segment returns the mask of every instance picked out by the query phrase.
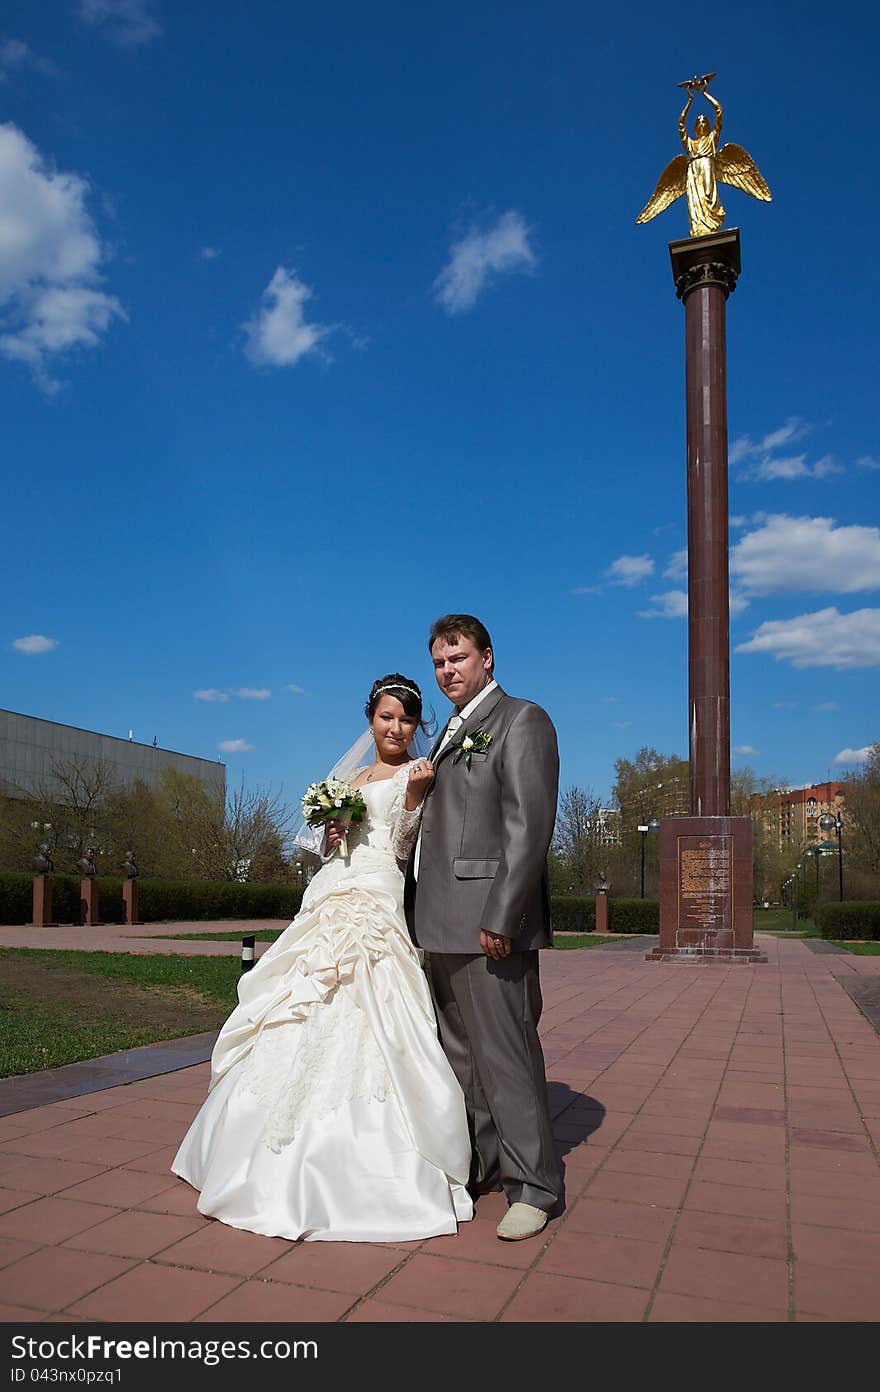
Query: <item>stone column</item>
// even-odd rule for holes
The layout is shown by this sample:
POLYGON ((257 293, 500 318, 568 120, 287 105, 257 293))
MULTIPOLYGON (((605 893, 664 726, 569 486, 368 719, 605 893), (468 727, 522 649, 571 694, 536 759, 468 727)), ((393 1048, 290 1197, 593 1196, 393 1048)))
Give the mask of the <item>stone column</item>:
POLYGON ((607 934, 609 930, 608 895, 607 890, 597 890, 595 902, 595 930, 597 934, 607 934))
POLYGON ((753 947, 752 906, 752 828, 750 818, 730 817, 730 753, 727 398, 726 301, 735 288, 741 267, 739 231, 734 229, 669 244, 677 295, 684 304, 688 541, 688 620, 690 817, 662 819, 660 842, 660 941, 649 959, 674 960, 721 958, 744 961, 767 960, 753 947))

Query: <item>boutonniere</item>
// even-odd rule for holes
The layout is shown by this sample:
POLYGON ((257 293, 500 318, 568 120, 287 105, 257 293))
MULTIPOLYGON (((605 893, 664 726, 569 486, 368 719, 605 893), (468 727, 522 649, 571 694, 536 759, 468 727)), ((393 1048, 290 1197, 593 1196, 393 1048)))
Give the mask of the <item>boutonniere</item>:
POLYGON ((452 747, 458 751, 453 762, 457 763, 463 756, 469 770, 471 765, 471 758, 474 753, 481 753, 487 750, 492 741, 492 735, 488 734, 482 730, 478 730, 471 733, 464 733, 460 740, 454 743, 452 747))

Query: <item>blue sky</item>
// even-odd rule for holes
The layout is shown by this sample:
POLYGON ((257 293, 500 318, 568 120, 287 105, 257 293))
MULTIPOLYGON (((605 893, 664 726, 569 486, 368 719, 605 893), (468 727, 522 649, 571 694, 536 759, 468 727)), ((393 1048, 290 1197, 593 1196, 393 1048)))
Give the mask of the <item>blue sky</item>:
POLYGON ((547 706, 559 730, 563 780, 608 795, 615 760, 648 745, 687 754, 687 651, 682 554, 686 541, 682 310, 674 294, 666 243, 688 233, 683 201, 643 227, 633 222, 678 146, 679 80, 714 69, 728 139, 746 146, 773 191, 770 205, 725 187, 726 225, 741 228, 744 273, 728 305, 734 765, 796 784, 837 775, 880 735, 880 430, 877 417, 875 87, 880 21, 872 5, 784 3, 728 9, 523 3, 197 3, 139 0, 5 0, 0 26, 0 402, 5 505, 0 706, 225 761, 230 784, 279 789, 292 801, 356 734, 372 679, 396 668, 420 681, 438 716, 448 708, 434 685, 425 642, 431 620, 443 611, 475 611, 492 631, 502 685, 547 706))

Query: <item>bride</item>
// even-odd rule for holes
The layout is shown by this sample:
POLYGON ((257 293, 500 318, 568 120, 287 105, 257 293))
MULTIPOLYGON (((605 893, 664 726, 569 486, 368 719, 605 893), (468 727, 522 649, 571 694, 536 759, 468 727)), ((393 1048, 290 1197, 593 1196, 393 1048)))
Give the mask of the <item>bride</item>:
POLYGON ((341 858, 339 828, 331 822, 324 840, 324 866, 311 880, 296 918, 238 982, 238 1004, 222 1027, 213 1051, 209 1093, 171 1164, 173 1172, 201 1191, 197 1210, 240 1229, 297 1240, 399 1241, 451 1233, 474 1213, 467 1189, 471 1151, 463 1094, 439 1043, 429 989, 402 916, 403 876, 397 861, 406 859, 417 832, 423 796, 434 775, 428 760, 412 760, 408 750, 422 722, 422 699, 416 683, 395 673, 375 682, 365 707, 373 742, 374 761, 352 778, 368 807, 364 821, 347 829, 349 858, 341 858))

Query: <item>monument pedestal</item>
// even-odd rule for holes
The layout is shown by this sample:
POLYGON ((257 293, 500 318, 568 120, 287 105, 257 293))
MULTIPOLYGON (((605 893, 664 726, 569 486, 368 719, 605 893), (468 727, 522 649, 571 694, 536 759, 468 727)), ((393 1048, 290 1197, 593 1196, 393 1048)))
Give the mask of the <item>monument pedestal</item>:
POLYGON ((57 926, 52 921, 52 880, 48 874, 38 874, 33 877, 33 919, 31 927, 52 927, 57 926))
POLYGON ((645 958, 658 961, 688 961, 767 962, 767 956, 754 946, 753 935, 752 821, 747 817, 692 817, 662 818, 660 833, 660 943, 645 958))
POLYGON ((99 915, 99 903, 98 886, 93 878, 83 878, 81 882, 80 897, 81 925, 86 926, 95 926, 100 922, 99 915))
POLYGON ((607 891, 597 891, 595 903, 595 930, 597 934, 607 934, 609 930, 608 896, 607 891))
POLYGON ((131 878, 124 881, 122 887, 126 925, 135 925, 139 923, 139 894, 137 880, 131 878))

